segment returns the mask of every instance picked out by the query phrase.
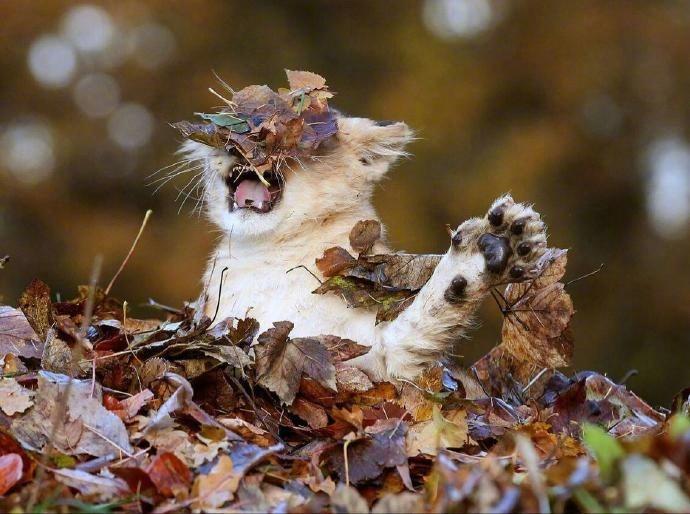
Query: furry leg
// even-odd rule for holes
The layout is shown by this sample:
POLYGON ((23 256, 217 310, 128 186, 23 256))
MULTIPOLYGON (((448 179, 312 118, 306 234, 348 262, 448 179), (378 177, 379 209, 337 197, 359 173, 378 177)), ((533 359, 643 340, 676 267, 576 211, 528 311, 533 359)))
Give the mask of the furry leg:
POLYGON ((546 248, 545 227, 538 214, 530 206, 515 203, 509 195, 495 201, 484 218, 473 218, 464 222, 452 235, 450 248, 441 260, 429 280, 419 292, 412 304, 393 321, 378 326, 375 343, 369 353, 352 361, 353 365, 360 367, 377 379, 396 378, 413 379, 428 366, 439 360, 453 343, 464 336, 474 323, 474 313, 494 286, 531 279, 535 264, 546 248))

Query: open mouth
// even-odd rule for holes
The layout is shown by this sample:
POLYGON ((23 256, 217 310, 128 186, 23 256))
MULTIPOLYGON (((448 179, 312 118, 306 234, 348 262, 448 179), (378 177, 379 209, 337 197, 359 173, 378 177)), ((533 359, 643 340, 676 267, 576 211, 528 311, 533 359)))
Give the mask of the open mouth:
POLYGON ((238 164, 233 167, 231 174, 226 180, 230 193, 229 198, 229 206, 231 211, 242 209, 249 209, 259 213, 266 213, 271 211, 281 198, 284 180, 281 174, 273 171, 265 173, 263 176, 268 185, 262 182, 252 168, 245 164, 238 164))

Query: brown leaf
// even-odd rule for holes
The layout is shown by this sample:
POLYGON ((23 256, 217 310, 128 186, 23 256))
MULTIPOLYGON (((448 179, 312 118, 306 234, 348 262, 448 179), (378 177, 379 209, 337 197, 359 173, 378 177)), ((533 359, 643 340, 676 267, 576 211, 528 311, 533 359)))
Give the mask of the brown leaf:
POLYGON ((357 489, 351 486, 344 484, 339 484, 334 492, 331 496, 331 503, 333 511, 334 512, 345 514, 365 514, 369 512, 368 502, 361 496, 357 489))
POLYGON ((462 409, 441 413, 439 407, 434 407, 432 419, 414 425, 410 427, 407 439, 407 447, 408 456, 413 457, 421 453, 429 455, 437 455, 438 451, 447 448, 458 448, 471 441, 468 434, 467 413, 462 409))
POLYGON ((374 386, 373 384, 366 374, 357 368, 352 367, 341 363, 336 363, 336 382, 339 393, 362 393, 371 390, 374 386))
POLYGON ((328 417, 324 408, 318 405, 301 398, 296 398, 289 407, 288 410, 303 420, 306 421, 310 428, 317 429, 325 427, 328 423, 328 417))
POLYGON ((60 482, 76 490, 88 501, 99 501, 104 502, 116 498, 121 498, 129 493, 129 489, 126 482, 122 479, 96 475, 83 471, 75 469, 57 469, 52 471, 56 479, 60 482))
POLYGON ((234 498, 234 494, 239 486, 242 475, 233 472, 233 463, 231 458, 226 455, 221 455, 215 465, 207 475, 200 475, 195 479, 192 491, 195 500, 192 504, 192 509, 207 511, 218 509, 234 498))
POLYGON ((381 224, 376 220, 359 220, 352 229, 349 235, 349 241, 352 249, 361 254, 365 254, 369 252, 373 246, 381 237, 381 224))
MULTIPOLYGON (((348 472, 350 482, 356 484, 362 481, 377 478, 385 468, 395 467, 407 463, 407 456, 405 448, 405 435, 407 431, 407 425, 399 419, 378 420, 374 425, 366 429, 367 437, 355 440, 347 445, 348 472)), ((344 450, 340 445, 325 453, 325 463, 327 467, 335 472, 342 481, 346 481, 346 471, 344 450)))
MULTIPOLYGON (((564 274, 567 261, 567 250, 550 249, 546 252, 537 265, 539 276, 532 281, 509 285, 505 292, 505 298, 508 304, 502 331, 502 347, 518 360, 533 367, 550 368, 567 366, 572 358, 573 348, 572 334, 569 327, 574 311, 572 301, 564 289, 564 284, 557 282, 564 274)), ((524 382, 533 374, 531 368, 528 373, 520 373, 517 378, 524 382)))
POLYGON ((422 288, 431 277, 442 256, 434 254, 417 254, 395 253, 366 256, 360 257, 359 262, 360 266, 352 270, 350 274, 366 278, 385 286, 397 289, 406 289, 412 291, 417 291, 422 288), (365 267, 369 273, 362 272, 365 267))
POLYGON ((48 330, 52 324, 53 320, 52 311, 52 303, 50 297, 50 290, 48 286, 38 279, 34 279, 27 287, 20 297, 19 302, 19 307, 24 313, 29 323, 38 336, 40 341, 45 341, 48 330))
POLYGON ((316 294, 334 293, 342 297, 350 307, 377 307, 377 323, 394 319, 405 306, 413 293, 405 290, 387 290, 369 280, 353 277, 335 276, 330 278, 312 292, 316 294))
POLYGON ((108 469, 113 474, 126 482, 131 492, 137 494, 149 496, 156 493, 156 489, 155 485, 148 474, 143 469, 136 467, 114 466, 108 469))
POLYGON ((41 358, 43 350, 43 343, 21 310, 12 308, 7 306, 0 306, 0 356, 6 355, 11 353, 18 356, 26 358, 41 358))
POLYGON ((289 405, 294 399, 299 387, 302 374, 307 375, 326 387, 336 391, 335 369, 328 351, 317 339, 303 338, 289 339, 288 335, 294 325, 289 322, 275 322, 273 328, 266 331, 258 337, 258 344, 254 347, 256 355, 256 370, 258 382, 278 395, 282 402, 289 405))
POLYGON ((307 71, 301 71, 289 70, 285 70, 288 80, 289 86, 291 90, 302 89, 307 91, 324 88, 326 85, 326 79, 315 73, 307 71))
POLYGON ((0 432, 0 456, 10 454, 17 454, 22 458, 23 464, 23 475, 21 480, 23 483, 32 480, 34 470, 36 466, 35 462, 13 438, 1 431, 0 432))
POLYGON ((370 347, 359 344, 349 339, 346 339, 330 335, 324 335, 316 337, 329 351, 335 363, 346 361, 365 354, 370 350, 370 347))
POLYGON ((424 499, 422 495, 409 492, 404 492, 396 494, 388 494, 380 499, 371 510, 372 514, 401 514, 420 513, 425 512, 424 503, 424 499))
POLYGON ((33 405, 32 397, 35 395, 31 390, 21 387, 14 378, 2 378, 0 381, 0 409, 8 415, 12 416, 17 413, 22 413, 33 405))
POLYGON ((0 456, 0 496, 4 495, 8 491, 21 480, 23 473, 23 461, 21 456, 15 453, 11 453, 0 456))
POLYGON ((42 371, 39 375, 34 407, 21 417, 14 419, 12 426, 12 434, 26 446, 41 450, 47 442, 50 436, 54 434, 52 441, 53 446, 60 451, 69 455, 82 454, 101 456, 122 453, 129 453, 133 451, 124 425, 118 417, 104 408, 100 401, 101 389, 97 383, 95 390, 95 396, 91 396, 92 384, 91 380, 81 380, 73 379, 69 397, 66 401, 66 410, 64 419, 60 423, 57 430, 53 433, 53 422, 58 405, 65 401, 63 396, 69 380, 67 376, 42 371))
POLYGON ((325 250, 323 256, 319 258, 317 258, 315 262, 317 267, 324 277, 331 277, 340 274, 345 270, 355 265, 357 261, 348 251, 341 247, 337 246, 325 250))
POLYGON ((180 499, 185 499, 188 495, 189 489, 192 483, 193 478, 193 474, 185 464, 173 454, 169 452, 165 452, 155 456, 150 464, 147 466, 146 471, 160 494, 167 497, 174 497, 180 499))

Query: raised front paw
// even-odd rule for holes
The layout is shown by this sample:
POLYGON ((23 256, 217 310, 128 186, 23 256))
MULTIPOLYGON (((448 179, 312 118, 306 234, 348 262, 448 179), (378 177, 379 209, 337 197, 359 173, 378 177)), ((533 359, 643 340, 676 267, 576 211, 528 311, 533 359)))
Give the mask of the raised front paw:
POLYGON ((456 301, 465 296, 469 289, 477 291, 486 289, 496 285, 526 280, 534 277, 537 272, 536 262, 546 249, 546 228, 539 215, 531 206, 514 202, 511 196, 507 195, 496 200, 483 218, 473 218, 464 222, 451 234, 452 248, 450 253, 454 254, 460 273, 455 275, 446 293, 446 300, 456 301))

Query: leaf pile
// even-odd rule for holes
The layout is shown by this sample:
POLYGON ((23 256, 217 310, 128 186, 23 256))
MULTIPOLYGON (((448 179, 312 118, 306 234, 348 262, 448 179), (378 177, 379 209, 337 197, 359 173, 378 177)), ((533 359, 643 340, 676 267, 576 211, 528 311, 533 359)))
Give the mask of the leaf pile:
POLYGON ((232 94, 231 100, 226 100, 227 106, 220 112, 211 114, 197 113, 205 122, 200 123, 185 121, 177 122, 172 125, 186 138, 214 147, 237 152, 261 179, 266 172, 279 170, 281 165, 289 160, 298 160, 311 156, 322 143, 337 132, 337 121, 335 112, 329 109, 327 100, 334 95, 328 89, 324 78, 312 72, 286 70, 289 85, 288 89, 280 88, 277 93, 265 85, 252 85, 232 94))
MULTIPOLYGON (((574 309, 561 281, 566 265, 566 252, 552 249, 541 259, 539 277, 497 293, 505 317, 502 343, 468 369, 432 367, 415 382, 375 383, 347 362, 369 350, 353 341, 327 335, 292 339, 289 320, 261 328, 253 319, 227 319, 213 325, 187 307, 167 314, 166 320, 129 319, 118 301, 84 287, 73 301, 53 302, 48 286, 34 280, 20 299, 18 308, 0 306, 0 510, 95 511, 127 510, 165 512, 259 511, 264 512, 387 512, 682 511, 690 510, 690 388, 677 396, 671 409, 660 413, 624 387, 595 372, 582 372, 569 377, 555 369, 568 363, 573 346, 569 323, 574 309), (94 299, 93 316, 84 318, 90 296, 94 299)), ((366 221, 354 231, 351 245, 358 258, 341 248, 326 252, 319 265, 327 276, 366 281, 369 286, 412 292, 423 283, 423 273, 398 273, 404 258, 417 270, 434 269, 428 256, 379 259, 369 253, 381 232, 366 221)))

